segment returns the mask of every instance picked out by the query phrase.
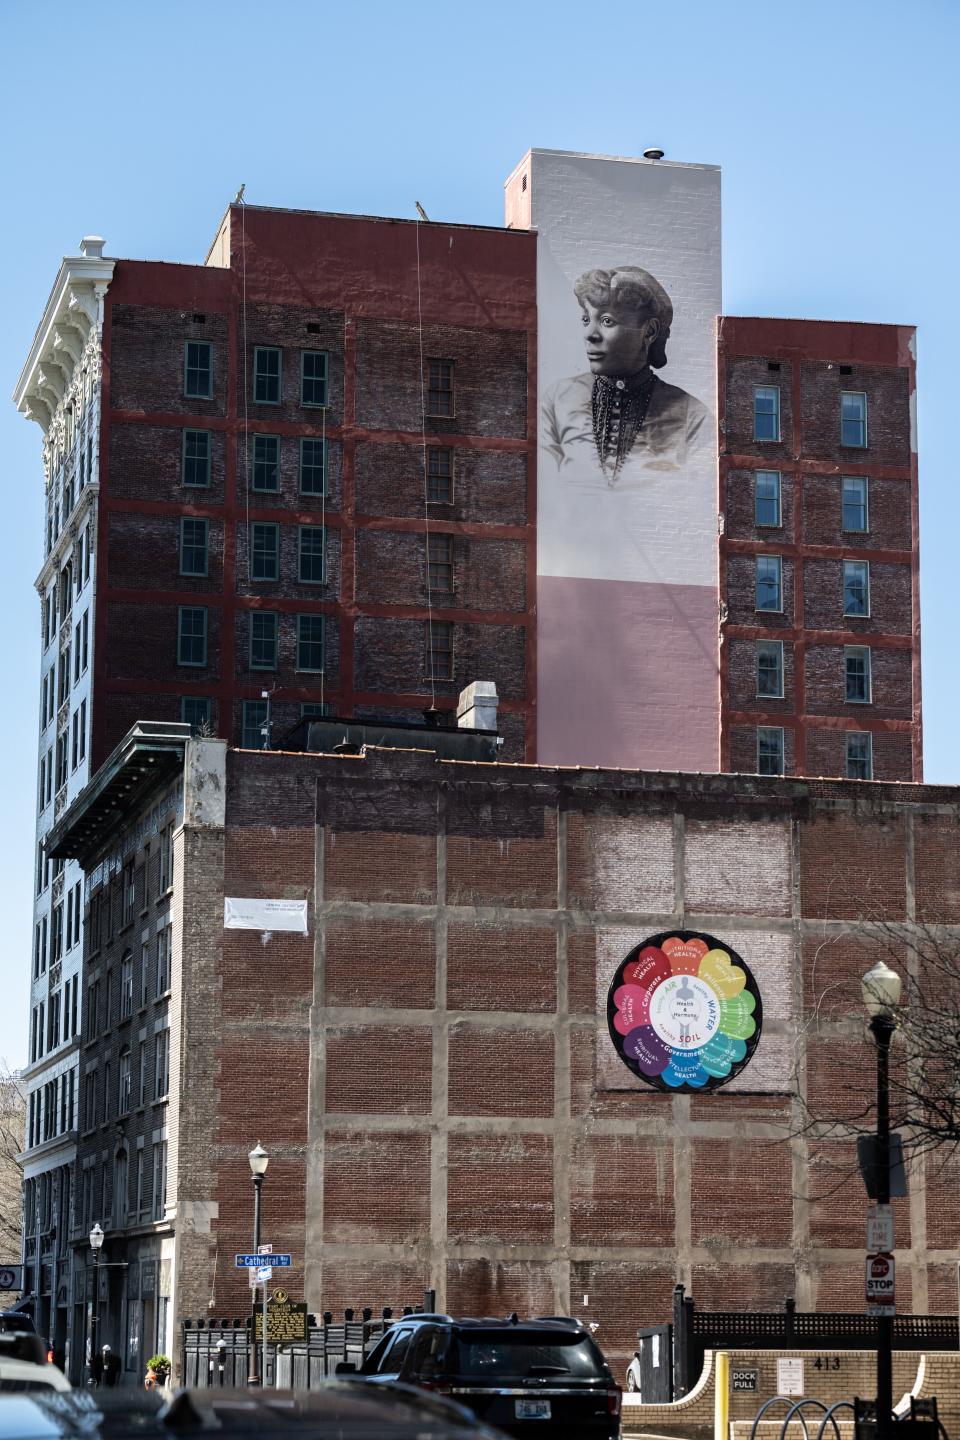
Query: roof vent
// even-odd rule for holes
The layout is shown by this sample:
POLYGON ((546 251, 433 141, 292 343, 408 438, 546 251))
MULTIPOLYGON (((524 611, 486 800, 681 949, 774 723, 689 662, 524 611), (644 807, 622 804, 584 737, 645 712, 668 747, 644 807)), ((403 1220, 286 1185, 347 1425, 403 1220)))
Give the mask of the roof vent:
POLYGON ((92 258, 101 259, 103 255, 103 250, 105 242, 103 237, 95 235, 89 235, 82 238, 80 242, 80 250, 82 255, 86 258, 92 258))
POLYGON ((665 153, 661 148, 651 147, 643 151, 643 158, 653 161, 657 161, 663 158, 665 153))

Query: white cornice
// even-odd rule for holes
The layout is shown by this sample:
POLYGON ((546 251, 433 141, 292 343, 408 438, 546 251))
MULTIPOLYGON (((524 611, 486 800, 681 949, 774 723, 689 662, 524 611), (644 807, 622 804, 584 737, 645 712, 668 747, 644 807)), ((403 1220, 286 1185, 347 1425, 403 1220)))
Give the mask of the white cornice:
POLYGON ((46 433, 70 387, 73 376, 91 338, 98 339, 102 318, 102 299, 112 278, 115 261, 94 255, 64 258, 13 394, 14 403, 23 415, 37 421, 46 433))

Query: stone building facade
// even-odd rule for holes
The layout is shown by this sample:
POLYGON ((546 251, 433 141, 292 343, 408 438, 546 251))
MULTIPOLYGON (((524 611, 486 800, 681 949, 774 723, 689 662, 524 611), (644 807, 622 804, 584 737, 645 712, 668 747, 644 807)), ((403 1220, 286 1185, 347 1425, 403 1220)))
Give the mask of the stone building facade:
MULTIPOLYGON (((263 1137, 271 1157, 263 1192, 264 1237, 296 1260, 286 1286, 317 1309, 393 1301, 435 1287, 438 1306, 459 1313, 580 1313, 597 1322, 604 1347, 618 1360, 630 1351, 636 1326, 668 1318, 673 1284, 682 1280, 702 1308, 776 1308, 792 1293, 800 1308, 862 1309, 865 1196, 848 1142, 811 1138, 805 1117, 853 1113, 872 1095, 871 1052, 859 995, 859 978, 889 946, 887 926, 955 925, 960 907, 955 841, 960 805, 954 789, 757 778, 593 771, 440 761, 429 750, 338 755, 249 753, 194 739, 184 745, 183 813, 173 832, 167 1224, 172 1225, 171 1318, 245 1313, 249 1293, 231 1258, 250 1244, 252 1195, 246 1152, 263 1137), (750 1064, 713 1093, 667 1094, 642 1083, 617 1057, 608 1031, 607 994, 615 970, 634 945, 671 930, 705 932, 731 948, 750 968, 763 1003, 762 1035, 750 1064), (306 900, 308 934, 223 928, 226 897, 306 900)), ((951 1168, 918 1165, 896 1210, 899 1308, 937 1312, 954 1304, 956 1208, 951 1168)), ((93 851, 114 822, 77 811, 58 832, 57 851, 93 851)), ((125 834, 139 835, 158 801, 147 795, 124 820, 125 834)), ((114 1146, 112 1116, 89 1137, 91 1155, 114 1146)), ((108 848, 140 861, 141 850, 112 838, 108 848)))

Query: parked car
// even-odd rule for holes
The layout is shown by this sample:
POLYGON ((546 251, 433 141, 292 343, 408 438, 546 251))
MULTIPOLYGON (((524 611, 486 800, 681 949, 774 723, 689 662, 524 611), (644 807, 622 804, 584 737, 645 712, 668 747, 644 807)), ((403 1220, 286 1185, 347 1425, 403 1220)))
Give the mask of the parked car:
POLYGON ((56 1440, 60 1437, 84 1437, 88 1440, 144 1440, 184 1432, 197 1436, 209 1434, 219 1440, 294 1440, 435 1440, 506 1440, 502 1433, 478 1422, 469 1410, 456 1403, 403 1386, 377 1388, 332 1379, 309 1391, 204 1389, 180 1390, 168 1401, 156 1391, 125 1389, 20 1395, 0 1399, 0 1440, 56 1440))
POLYGON ((589 1332, 575 1319, 457 1319, 443 1315, 411 1315, 395 1323, 356 1372, 353 1366, 338 1365, 337 1374, 353 1373, 372 1386, 405 1383, 450 1397, 470 1407, 478 1418, 515 1437, 575 1435, 581 1440, 614 1440, 620 1433, 621 1390, 589 1332))
POLYGON ((635 1353, 627 1368, 625 1389, 630 1393, 638 1393, 641 1389, 641 1377, 639 1355, 635 1353))
POLYGON ((46 1342, 34 1332, 7 1328, 0 1329, 0 1395, 12 1392, 26 1392, 40 1390, 70 1390, 71 1386, 59 1368, 49 1362, 46 1342))

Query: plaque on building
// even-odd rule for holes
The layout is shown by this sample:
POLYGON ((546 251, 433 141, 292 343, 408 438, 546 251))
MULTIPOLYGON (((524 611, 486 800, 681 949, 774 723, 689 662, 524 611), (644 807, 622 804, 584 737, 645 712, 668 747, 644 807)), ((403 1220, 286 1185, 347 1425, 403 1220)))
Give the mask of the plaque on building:
POLYGON ((610 1036, 621 1060, 640 1080, 670 1093, 698 1093, 715 1089, 731 1081, 749 1063, 760 1037, 762 1018, 761 996, 749 968, 729 945, 711 935, 675 930, 654 935, 632 949, 616 970, 608 995, 607 1013, 610 1036))

